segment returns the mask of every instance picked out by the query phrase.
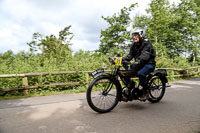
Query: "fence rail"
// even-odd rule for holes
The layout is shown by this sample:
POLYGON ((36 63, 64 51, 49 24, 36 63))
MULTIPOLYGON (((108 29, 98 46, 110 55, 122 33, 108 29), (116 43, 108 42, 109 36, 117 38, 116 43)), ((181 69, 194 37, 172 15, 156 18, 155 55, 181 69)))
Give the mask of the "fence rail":
MULTIPOLYGON (((33 86, 29 86, 28 81, 28 77, 41 76, 52 75, 69 74, 85 74, 86 84, 87 86, 89 83, 89 74, 93 71, 65 71, 63 72, 47 72, 33 73, 15 74, 8 74, 0 75, 0 78, 11 78, 22 77, 22 85, 21 87, 5 88, 0 88, 0 92, 6 92, 16 90, 23 90, 34 89, 38 89, 40 87, 48 87, 65 86, 77 86, 82 84, 80 82, 76 82, 58 83, 52 83, 48 84, 40 85, 37 84, 33 86)), ((200 66, 195 66, 197 67, 190 67, 185 69, 169 68, 156 68, 159 69, 166 69, 168 73, 171 71, 171 74, 167 74, 170 76, 167 76, 172 78, 179 77, 188 77, 194 75, 196 75, 200 73, 200 66), (182 71, 186 72, 185 74, 181 74, 177 75, 174 74, 175 71, 182 71), (195 72, 189 73, 189 70, 193 70, 191 69, 196 69, 195 72)), ((110 72, 110 70, 105 70, 108 72, 110 72)), ((25 93, 27 93, 26 91, 25 93)))

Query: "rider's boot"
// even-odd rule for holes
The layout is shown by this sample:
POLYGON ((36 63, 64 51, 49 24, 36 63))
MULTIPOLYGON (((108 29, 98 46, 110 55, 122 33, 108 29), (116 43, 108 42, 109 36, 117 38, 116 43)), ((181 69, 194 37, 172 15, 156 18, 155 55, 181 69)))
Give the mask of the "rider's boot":
POLYGON ((149 99, 149 94, 146 88, 145 90, 143 87, 143 94, 139 99, 139 100, 144 102, 149 99))

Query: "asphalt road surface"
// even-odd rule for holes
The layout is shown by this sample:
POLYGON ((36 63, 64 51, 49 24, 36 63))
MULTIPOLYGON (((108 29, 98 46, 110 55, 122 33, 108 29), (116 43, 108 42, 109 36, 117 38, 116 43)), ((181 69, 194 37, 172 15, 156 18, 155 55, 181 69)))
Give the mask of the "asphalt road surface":
POLYGON ((124 102, 120 102, 115 109, 108 113, 102 114, 97 113, 90 109, 86 102, 85 95, 84 93, 78 94, 72 94, 37 97, 0 101, 0 133, 200 133, 200 78, 196 78, 198 79, 186 80, 170 83, 171 87, 166 89, 166 94, 161 102, 154 104, 147 102, 143 102, 135 101, 126 103, 124 102))

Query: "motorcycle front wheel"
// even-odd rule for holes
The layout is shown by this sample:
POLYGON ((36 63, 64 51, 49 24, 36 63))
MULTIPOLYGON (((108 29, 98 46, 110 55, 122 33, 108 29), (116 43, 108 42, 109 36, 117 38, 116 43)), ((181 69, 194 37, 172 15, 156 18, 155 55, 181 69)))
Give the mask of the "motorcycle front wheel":
POLYGON ((119 99, 117 87, 115 83, 113 83, 112 78, 110 76, 104 75, 106 76, 101 76, 94 79, 90 84, 88 88, 86 96, 88 104, 94 111, 101 113, 105 113, 111 111, 118 103, 118 99, 119 99))

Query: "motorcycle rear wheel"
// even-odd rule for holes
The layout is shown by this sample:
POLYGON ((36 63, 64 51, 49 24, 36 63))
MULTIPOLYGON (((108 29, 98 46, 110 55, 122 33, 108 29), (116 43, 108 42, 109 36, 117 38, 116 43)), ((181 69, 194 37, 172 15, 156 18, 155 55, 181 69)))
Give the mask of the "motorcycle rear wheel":
POLYGON ((163 97, 165 93, 166 85, 167 84, 163 81, 162 80, 160 77, 156 76, 152 77, 149 81, 149 88, 150 86, 149 91, 149 97, 148 101, 154 103, 156 103, 160 101, 163 97))
POLYGON ((118 103, 119 96, 118 93, 117 87, 115 83, 112 83, 112 80, 110 76, 102 76, 98 77, 91 82, 88 88, 86 96, 88 104, 94 111, 101 113, 105 113, 111 111, 118 103), (108 91, 110 87, 111 89, 112 90, 108 91))

